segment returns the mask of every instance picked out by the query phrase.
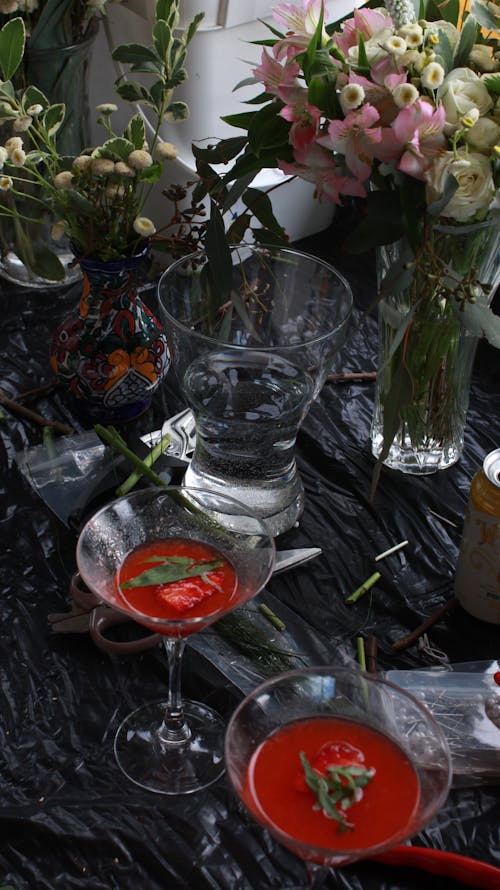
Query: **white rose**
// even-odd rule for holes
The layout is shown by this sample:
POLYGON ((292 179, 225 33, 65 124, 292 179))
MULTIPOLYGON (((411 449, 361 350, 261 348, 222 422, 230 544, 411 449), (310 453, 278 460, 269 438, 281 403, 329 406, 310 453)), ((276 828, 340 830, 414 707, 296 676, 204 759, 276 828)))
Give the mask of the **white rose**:
POLYGON ((465 139, 468 144, 479 152, 483 152, 489 155, 493 147, 500 142, 500 125, 492 119, 488 117, 483 117, 478 119, 474 126, 469 129, 466 134, 465 139))
POLYGON ((495 195, 495 187, 492 175, 490 160, 482 154, 460 150, 456 157, 453 152, 445 152, 437 157, 433 165, 426 173, 426 195, 427 203, 431 203, 442 197, 447 177, 451 174, 457 181, 458 187, 450 200, 440 214, 462 222, 475 216, 478 211, 487 211, 495 195))
POLYGON ((469 68, 459 68, 451 71, 445 78, 437 93, 437 99, 441 101, 445 109, 446 121, 445 132, 449 134, 454 132, 460 125, 461 118, 472 108, 477 108, 481 116, 487 114, 493 106, 493 101, 485 85, 478 76, 469 68))
POLYGON ((494 72, 498 70, 498 63, 493 57, 491 48, 484 44, 475 44, 472 49, 469 55, 469 62, 471 63, 482 72, 494 72))

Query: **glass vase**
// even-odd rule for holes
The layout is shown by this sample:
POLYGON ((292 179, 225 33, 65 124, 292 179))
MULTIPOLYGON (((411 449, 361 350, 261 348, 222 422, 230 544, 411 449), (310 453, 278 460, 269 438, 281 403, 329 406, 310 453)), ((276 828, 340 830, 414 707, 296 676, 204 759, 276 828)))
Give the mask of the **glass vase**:
MULTIPOLYGON (((487 222, 473 225, 426 227, 425 243, 410 284, 379 301, 379 330, 378 370, 374 412, 371 430, 372 453, 386 466, 409 474, 428 474, 451 466, 460 458, 463 448, 471 378, 478 338, 464 323, 463 309, 480 296, 490 302, 500 281, 499 230, 497 225, 487 222)), ((377 263, 379 283, 396 269, 404 270, 404 257, 410 255, 405 241, 378 248, 377 263)))
POLYGON ((138 275, 147 255, 147 249, 140 254, 107 262, 85 259, 79 261, 84 277, 83 293, 76 311, 58 326, 52 336, 50 355, 52 368, 73 399, 75 410, 94 422, 109 423, 125 422, 136 417, 149 407, 153 395, 168 370, 169 360, 166 339, 159 322, 137 294, 138 275))
MULTIPOLYGON (((66 109, 65 120, 57 136, 58 153, 73 157, 90 145, 90 126, 88 92, 88 75, 92 49, 98 30, 97 20, 92 19, 83 40, 72 45, 32 49, 28 43, 22 66, 16 80, 16 88, 22 90, 29 85, 37 86, 51 102, 64 103, 66 109)), ((41 288, 67 285, 81 278, 81 272, 66 238, 56 241, 51 238, 51 222, 42 213, 38 221, 20 223, 2 216, 0 229, 2 256, 0 271, 2 277, 16 284, 31 288, 41 288)), ((30 190, 35 196, 39 188, 26 182, 24 186, 27 198, 15 198, 18 211, 32 220, 39 212, 38 205, 29 199, 30 190)), ((4 127, 4 141, 13 134, 4 127)), ((25 135, 26 151, 30 146, 25 135)))

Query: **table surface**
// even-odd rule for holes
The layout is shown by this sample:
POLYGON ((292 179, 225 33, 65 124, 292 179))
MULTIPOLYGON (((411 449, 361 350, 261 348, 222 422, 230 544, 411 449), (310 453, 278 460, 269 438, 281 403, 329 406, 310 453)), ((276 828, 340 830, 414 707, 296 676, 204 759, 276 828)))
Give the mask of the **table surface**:
MULTIPOLYGON (((114 762, 112 738, 119 721, 134 707, 164 695, 167 666, 159 649, 136 655, 107 655, 96 648, 87 634, 54 634, 47 614, 69 611, 68 584, 75 567, 75 532, 65 526, 19 473, 15 454, 42 441, 41 428, 4 410, 0 423, 1 499, 0 579, 2 611, 0 673, 0 882, 18 889, 39 888, 245 890, 307 886, 304 866, 246 815, 224 778, 209 790, 186 799, 168 799, 144 792, 126 781, 114 762)), ((279 547, 320 546, 324 553, 308 565, 272 578, 267 591, 295 616, 295 626, 318 632, 332 662, 356 658, 356 637, 376 636, 380 669, 427 667, 443 655, 453 662, 498 658, 500 628, 477 621, 457 607, 428 632, 428 647, 416 644, 398 653, 392 646, 452 596, 454 573, 470 482, 486 454, 500 445, 498 418, 499 364, 496 351, 481 342, 475 365, 463 458, 452 469, 419 479, 384 469, 374 503, 370 502, 371 457, 368 434, 374 395, 374 383, 327 383, 304 423, 297 442, 297 461, 306 491, 306 506, 299 525, 280 539, 279 547), (406 538, 409 546, 377 564, 382 576, 372 593, 349 605, 345 598, 374 571, 374 556, 406 538)), ((38 291, 22 290, 1 283, 0 388, 11 397, 52 379, 47 356, 51 330, 76 302, 78 289, 38 291)), ((474 856, 500 867, 500 795, 498 785, 453 788, 440 812, 413 843, 474 856)), ((342 253, 340 223, 299 246, 330 259, 347 276, 354 290, 357 323, 335 371, 371 371, 376 366, 376 317, 363 314, 374 293, 373 257, 348 257, 342 253)), ((349 890, 418 890, 429 877, 417 871, 367 862, 330 872, 325 887, 349 890)), ((184 672, 184 691, 213 705, 228 717, 241 695, 228 677, 196 653, 188 651, 184 672)), ((170 376, 147 414, 135 423, 135 432, 154 428, 184 405, 170 376)), ((31 404, 48 417, 69 422, 80 432, 85 428, 58 389, 31 404)), ((442 890, 463 885, 441 877, 442 890)))

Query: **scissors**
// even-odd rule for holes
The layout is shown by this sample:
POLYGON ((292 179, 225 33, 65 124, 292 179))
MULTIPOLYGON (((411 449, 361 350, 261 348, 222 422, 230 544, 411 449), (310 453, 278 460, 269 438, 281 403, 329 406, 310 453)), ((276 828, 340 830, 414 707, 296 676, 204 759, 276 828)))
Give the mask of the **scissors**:
MULTIPOLYGON (((96 646, 104 652, 118 654, 133 654, 143 652, 159 645, 163 638, 161 634, 151 633, 132 640, 118 641, 110 639, 105 633, 111 628, 128 623, 135 624, 129 616, 104 603, 86 587, 80 575, 77 571, 71 578, 70 585, 71 611, 64 613, 54 613, 47 616, 53 632, 72 633, 88 633, 96 646)), ((316 547, 277 551, 273 575, 301 565, 322 553, 321 549, 316 547)))

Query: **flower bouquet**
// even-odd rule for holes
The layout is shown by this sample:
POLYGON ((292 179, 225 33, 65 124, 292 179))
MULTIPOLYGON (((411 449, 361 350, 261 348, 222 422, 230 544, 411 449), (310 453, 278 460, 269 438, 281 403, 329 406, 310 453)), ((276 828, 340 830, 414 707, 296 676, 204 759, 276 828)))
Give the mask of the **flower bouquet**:
MULTIPOLYGON (((24 56, 13 77, 13 86, 17 92, 22 92, 28 85, 37 86, 52 104, 61 103, 65 104, 65 117, 57 135, 59 152, 69 155, 90 143, 90 117, 88 105, 88 72, 91 54, 101 18, 106 14, 108 4, 119 0, 0 0, 0 28, 16 17, 23 20, 26 37, 24 56)), ((19 211, 39 220, 20 226, 15 219, 3 219, 0 227, 2 258, 0 269, 2 276, 19 283, 34 287, 43 286, 56 275, 62 283, 67 283, 78 275, 78 269, 71 266, 71 253, 66 241, 50 242, 50 227, 44 207, 25 202, 25 196, 33 193, 34 187, 31 183, 18 184, 22 195, 15 198, 19 211), (60 263, 51 262, 52 253, 59 257, 60 263), (43 256, 51 268, 44 269, 43 256)), ((0 141, 6 141, 9 125, 9 120, 2 125, 0 141)), ((22 137, 25 149, 30 145, 29 132, 22 137)))
MULTIPOLYGON (((38 219, 40 207, 51 218, 53 237, 66 235, 84 275, 84 289, 76 314, 63 322, 54 332, 51 349, 51 366, 90 418, 117 423, 137 415, 147 407, 169 364, 165 338, 160 325, 137 294, 137 280, 157 227, 143 212, 150 190, 159 182, 165 163, 176 157, 176 147, 159 139, 162 120, 183 120, 188 114, 187 105, 174 99, 175 90, 187 77, 184 66, 187 50, 203 14, 198 14, 182 33, 178 30, 179 0, 157 0, 151 46, 126 45, 115 48, 113 58, 148 78, 148 87, 134 80, 120 79, 114 88, 122 100, 146 107, 155 120, 154 125, 140 112, 134 114, 123 132, 115 133, 111 120, 117 106, 110 102, 97 107, 105 138, 99 146, 83 147, 72 157, 60 151, 57 140, 67 112, 63 103, 52 103, 38 87, 31 85, 19 93, 11 81, 22 63, 25 44, 25 24, 21 17, 12 18, 0 32, 0 121, 10 123, 13 132, 0 147, 0 215, 14 221, 19 227, 38 219), (22 194, 35 211, 21 211, 15 200, 22 194)), ((42 256, 34 252, 33 261, 49 275, 57 276, 57 260, 47 249, 42 256)))
MULTIPOLYGON (((262 167, 278 167, 285 173, 312 181, 318 198, 341 204, 345 195, 364 200, 360 223, 347 240, 346 249, 359 252, 376 247, 380 254, 379 283, 381 350, 372 444, 376 456, 375 485, 383 462, 410 472, 429 472, 452 464, 461 453, 471 367, 478 335, 483 335, 500 347, 500 321, 489 306, 499 277, 500 91, 499 6, 486 0, 473 0, 469 10, 456 0, 438 7, 432 1, 386 0, 384 8, 365 6, 340 22, 328 24, 322 0, 303 0, 302 4, 280 3, 272 11, 279 27, 269 25, 270 37, 255 42, 263 47, 261 61, 241 87, 257 83, 262 91, 250 101, 250 111, 222 118, 247 134, 221 142, 214 150, 214 160, 233 161, 220 180, 248 184, 262 167)), ((211 159, 207 149, 204 164, 211 159)))

